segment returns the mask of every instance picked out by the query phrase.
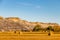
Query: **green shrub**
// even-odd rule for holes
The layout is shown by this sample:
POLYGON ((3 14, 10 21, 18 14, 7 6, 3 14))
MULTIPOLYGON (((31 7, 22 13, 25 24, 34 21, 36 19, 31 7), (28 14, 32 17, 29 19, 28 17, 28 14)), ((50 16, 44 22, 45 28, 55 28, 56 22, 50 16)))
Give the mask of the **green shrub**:
POLYGON ((33 30, 34 31, 40 31, 41 30, 41 26, 40 25, 36 25, 33 30))

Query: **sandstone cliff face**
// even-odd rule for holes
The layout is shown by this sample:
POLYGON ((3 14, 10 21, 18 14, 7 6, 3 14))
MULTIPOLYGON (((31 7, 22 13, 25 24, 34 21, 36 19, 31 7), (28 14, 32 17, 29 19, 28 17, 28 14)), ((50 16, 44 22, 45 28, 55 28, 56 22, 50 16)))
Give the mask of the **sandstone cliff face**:
POLYGON ((6 18, 0 17, 0 31, 5 30, 3 31, 8 31, 12 30, 16 31, 17 30, 29 30, 27 31, 33 30, 33 29, 36 25, 40 25, 41 28, 45 28, 49 26, 53 26, 51 27, 55 26, 59 26, 59 24, 55 23, 48 23, 36 22, 29 22, 25 20, 21 20, 20 18, 16 17, 10 17, 6 18))

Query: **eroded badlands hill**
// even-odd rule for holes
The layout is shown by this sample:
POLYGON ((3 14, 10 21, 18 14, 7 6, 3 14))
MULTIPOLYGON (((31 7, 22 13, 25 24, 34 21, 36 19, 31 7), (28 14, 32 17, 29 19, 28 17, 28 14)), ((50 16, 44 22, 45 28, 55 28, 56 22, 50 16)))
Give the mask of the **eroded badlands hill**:
POLYGON ((8 31, 15 30, 13 31, 20 30, 30 30, 28 31, 33 30, 33 28, 37 25, 38 25, 42 28, 45 28, 49 26, 55 27, 53 26, 59 26, 59 24, 55 23, 48 23, 36 22, 29 22, 25 20, 23 20, 17 17, 9 17, 5 18, 0 16, 0 31, 5 30, 3 31, 8 31))

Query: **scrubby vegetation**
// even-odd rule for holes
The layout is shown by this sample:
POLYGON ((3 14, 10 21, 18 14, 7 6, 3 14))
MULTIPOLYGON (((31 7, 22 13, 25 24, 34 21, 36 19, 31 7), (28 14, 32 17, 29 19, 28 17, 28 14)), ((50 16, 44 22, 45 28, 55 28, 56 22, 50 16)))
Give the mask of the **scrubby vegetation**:
POLYGON ((60 32, 60 25, 56 23, 48 23, 36 22, 29 22, 25 20, 21 20, 20 18, 16 17, 12 17, 4 18, 0 16, 0 31, 21 31, 25 32, 23 31, 28 32, 30 31, 35 32, 41 32, 39 31, 43 32, 47 32, 51 31, 56 32, 60 32))

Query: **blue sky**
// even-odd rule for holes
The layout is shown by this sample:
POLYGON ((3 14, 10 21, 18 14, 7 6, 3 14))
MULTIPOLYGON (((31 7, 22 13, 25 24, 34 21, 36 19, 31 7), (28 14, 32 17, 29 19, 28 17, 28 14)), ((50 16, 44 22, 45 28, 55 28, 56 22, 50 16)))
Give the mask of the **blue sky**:
POLYGON ((24 20, 32 21, 43 22, 54 22, 55 24, 55 22, 60 24, 60 0, 0 0, 0 16, 7 17, 18 17, 24 20))

